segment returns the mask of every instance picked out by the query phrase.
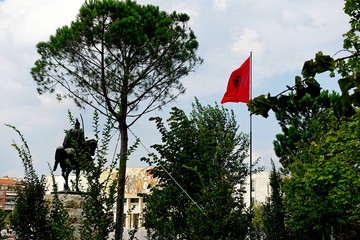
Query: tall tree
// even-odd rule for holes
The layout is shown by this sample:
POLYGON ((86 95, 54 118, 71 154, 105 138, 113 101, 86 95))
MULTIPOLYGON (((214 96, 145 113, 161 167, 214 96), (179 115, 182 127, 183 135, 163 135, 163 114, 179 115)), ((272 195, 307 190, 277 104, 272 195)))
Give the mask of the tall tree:
POLYGON ((12 222, 16 235, 16 239, 23 240, 39 240, 48 239, 61 240, 59 239, 69 240, 73 240, 73 229, 69 224, 67 214, 63 205, 56 194, 54 200, 52 207, 50 207, 48 202, 45 199, 45 178, 39 179, 33 166, 33 162, 29 147, 23 135, 13 126, 7 125, 16 131, 20 138, 22 143, 20 146, 15 143, 13 145, 17 150, 25 169, 25 176, 23 181, 17 191, 16 205, 12 217, 12 222))
MULTIPOLYGON (((288 209, 288 224, 291 228, 297 239, 330 239, 331 235, 337 239, 358 239, 360 235, 360 229, 358 224, 360 219, 360 211, 359 207, 360 199, 359 163, 360 155, 359 151, 360 143, 360 128, 359 121, 360 114, 355 114, 351 119, 347 119, 340 121, 335 117, 330 109, 326 115, 328 128, 327 132, 319 128, 319 131, 313 132, 310 143, 298 141, 297 146, 302 149, 301 154, 294 155, 294 164, 290 167, 291 175, 284 183, 286 205, 288 209)), ((318 124, 316 120, 314 124, 318 124)))
POLYGON ((270 197, 267 198, 266 202, 263 206, 263 214, 264 218, 263 221, 265 237, 262 239, 269 240, 286 240, 288 235, 285 228, 285 209, 283 197, 283 192, 281 188, 282 178, 280 173, 276 170, 275 165, 272 160, 272 171, 270 175, 270 182, 271 192, 270 197))
POLYGON ((185 14, 179 14, 175 12, 169 14, 152 5, 143 6, 129 0, 122 1, 108 0, 87 0, 82 7, 76 19, 70 25, 58 29, 48 42, 41 42, 36 46, 41 58, 35 62, 35 66, 31 71, 33 77, 38 86, 38 93, 53 92, 57 94, 58 99, 69 97, 80 107, 90 106, 96 109, 102 114, 112 118, 116 123, 121 135, 121 141, 118 186, 118 196, 116 212, 116 239, 120 240, 122 233, 121 229, 123 214, 123 205, 128 142, 128 128, 134 124, 143 114, 162 107, 173 100, 180 94, 184 93, 185 89, 180 80, 196 68, 203 60, 196 55, 198 44, 195 35, 187 24, 189 16, 185 14), (58 86, 66 90, 57 92, 58 86))
POLYGON ((249 109, 254 113, 267 117, 270 110, 275 112, 283 131, 277 138, 275 149, 284 168, 290 173, 284 184, 288 224, 298 239, 330 239, 330 235, 335 236, 339 239, 358 239, 359 202, 358 187, 358 158, 358 145, 359 141, 358 128, 358 109, 360 105, 360 84, 359 80, 360 54, 359 33, 360 28, 359 1, 355 0, 345 0, 344 10, 350 17, 350 29, 344 36, 343 52, 348 52, 348 56, 335 59, 318 51, 314 59, 305 62, 302 71, 302 76, 295 77, 295 85, 275 96, 267 95, 261 95, 249 103, 249 109), (315 79, 316 75, 325 72, 329 72, 331 77, 339 77, 340 96, 323 94, 319 83, 315 79), (344 238, 343 233, 348 231, 349 234, 344 238), (291 94, 284 95, 288 91, 292 91, 291 94))
POLYGON ((152 193, 145 196, 147 203, 145 213, 145 226, 151 234, 151 239, 245 239, 250 222, 245 213, 242 195, 242 189, 235 187, 244 183, 245 177, 248 173, 248 169, 243 161, 247 156, 249 141, 248 136, 242 133, 238 133, 238 127, 233 113, 217 105, 213 107, 209 106, 204 107, 197 100, 189 117, 180 109, 174 107, 168 120, 168 129, 160 118, 154 119, 162 136, 162 144, 156 144, 152 146, 158 154, 151 154, 147 161, 154 167, 150 172, 159 178, 159 184, 152 188, 152 193))
POLYGON ((325 129, 327 121, 324 117, 328 109, 332 107, 340 98, 337 93, 330 93, 327 91, 322 91, 316 98, 312 97, 308 94, 299 99, 295 94, 291 93, 290 94, 281 96, 277 102, 274 108, 275 115, 281 128, 282 132, 276 135, 276 139, 274 142, 274 149, 277 156, 278 156, 284 170, 287 172, 289 167, 293 162, 293 157, 303 150, 299 148, 295 145, 300 141, 302 141, 310 143, 314 131, 319 131, 319 128, 325 129), (317 119, 318 123, 319 124, 313 125, 315 119, 317 119))

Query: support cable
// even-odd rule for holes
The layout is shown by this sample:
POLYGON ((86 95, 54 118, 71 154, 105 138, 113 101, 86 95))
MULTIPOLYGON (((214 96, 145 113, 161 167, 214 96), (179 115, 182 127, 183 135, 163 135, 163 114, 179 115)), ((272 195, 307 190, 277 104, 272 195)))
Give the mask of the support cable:
MULTIPOLYGON (((158 163, 161 167, 169 176, 183 192, 197 207, 203 214, 207 217, 206 213, 204 211, 198 204, 187 192, 178 182, 164 166, 158 160, 158 163)), ((144 145, 140 139, 140 138, 137 137, 130 128, 128 128, 129 130, 135 138, 139 139, 140 144, 142 145, 145 150, 149 153, 151 153, 149 149, 144 145)))

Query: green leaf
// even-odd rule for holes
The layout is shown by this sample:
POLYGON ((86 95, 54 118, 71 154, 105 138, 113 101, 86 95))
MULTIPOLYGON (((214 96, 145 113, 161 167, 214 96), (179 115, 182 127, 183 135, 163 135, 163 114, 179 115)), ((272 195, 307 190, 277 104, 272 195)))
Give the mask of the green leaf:
POLYGON ((360 92, 355 92, 355 93, 351 95, 351 100, 354 105, 358 107, 360 107, 360 92))
POLYGON ((323 55, 323 53, 322 52, 318 52, 315 57, 316 64, 317 66, 317 73, 321 73, 327 71, 333 71, 335 68, 335 62, 333 58, 328 55, 323 55))
POLYGON ((343 78, 338 80, 338 83, 342 92, 342 93, 346 93, 348 91, 352 88, 354 87, 354 85, 350 78, 343 78))
POLYGON ((315 98, 319 96, 320 94, 321 88, 319 83, 313 78, 309 78, 305 80, 305 82, 307 85, 306 92, 310 94, 311 96, 311 97, 315 98))
POLYGON ((305 62, 302 70, 302 74, 304 78, 314 77, 317 73, 321 73, 327 71, 333 71, 335 68, 335 62, 333 58, 328 55, 323 55, 323 53, 322 52, 318 52, 315 56, 315 60, 312 59, 305 62))
POLYGON ((305 62, 302 70, 302 74, 304 78, 310 77, 314 77, 316 75, 317 71, 317 66, 315 62, 311 59, 312 60, 309 60, 305 62))
POLYGON ((254 114, 261 115, 266 118, 269 116, 268 113, 273 105, 273 104, 269 98, 268 98, 264 95, 260 95, 249 102, 247 105, 250 111, 254 114))
POLYGON ((300 76, 296 76, 295 79, 295 87, 296 95, 296 99, 298 99, 298 100, 302 98, 307 92, 303 83, 303 81, 301 77, 300 76))
POLYGON ((348 93, 344 93, 341 97, 339 101, 334 105, 334 108, 337 114, 347 116, 349 117, 355 114, 356 113, 354 109, 351 104, 352 103, 351 100, 350 96, 348 93))

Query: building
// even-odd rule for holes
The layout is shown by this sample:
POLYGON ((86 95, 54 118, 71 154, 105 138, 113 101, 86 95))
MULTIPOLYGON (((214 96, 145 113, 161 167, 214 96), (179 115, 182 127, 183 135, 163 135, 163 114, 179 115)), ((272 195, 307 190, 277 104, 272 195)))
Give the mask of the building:
MULTIPOLYGON (((157 179, 152 176, 148 171, 152 167, 130 167, 132 168, 127 168, 126 173, 125 197, 124 206, 124 228, 130 228, 141 227, 143 220, 143 210, 147 204, 144 201, 143 197, 140 197, 139 194, 145 194, 150 193, 150 188, 158 183, 157 179)), ((111 178, 114 179, 116 178, 116 172, 113 171, 111 174, 111 178)), ((105 171, 104 176, 106 176, 110 173, 105 171)))
MULTIPOLYGON (((57 186, 58 193, 59 192, 64 192, 65 181, 62 175, 61 174, 59 175, 54 175, 54 179, 57 186)), ((53 180, 51 175, 46 175, 48 176, 43 176, 45 179, 45 185, 46 193, 44 193, 48 195, 51 194, 53 191, 53 180)), ((84 176, 82 175, 80 175, 79 184, 79 190, 81 191, 85 191, 86 189, 86 180, 84 176)), ((75 187, 75 175, 69 175, 68 180, 69 187, 70 189, 74 189, 75 187)))
MULTIPOLYGON (((148 193, 150 192, 150 186, 157 185, 157 179, 147 172, 151 167, 135 167, 131 168, 127 168, 126 175, 125 195, 124 208, 124 228, 130 228, 141 227, 143 220, 143 210, 146 204, 143 199, 139 194, 148 193)), ((58 192, 64 192, 64 180, 62 175, 55 175, 54 178, 58 188, 58 192)), ((111 180, 116 178, 116 171, 111 171, 110 169, 106 169, 100 177, 100 181, 103 181, 110 175, 111 180)), ((45 176, 46 186, 46 194, 50 195, 52 191, 52 176, 45 176)), ((86 191, 86 179, 81 175, 80 180, 79 187, 81 191, 86 191)), ((70 190, 73 186, 73 182, 75 179, 75 175, 69 175, 69 184, 70 190)))
POLYGON ((3 177, 5 178, 0 178, 0 209, 5 210, 3 211, 11 212, 13 211, 15 207, 16 197, 16 189, 19 185, 20 180, 22 179, 3 177))
MULTIPOLYGON (((150 193, 150 187, 155 185, 158 183, 158 179, 154 178, 148 171, 152 167, 133 167, 131 168, 127 168, 126 175, 124 210, 124 228, 127 229, 140 228, 143 222, 143 211, 146 205, 143 198, 139 196, 139 194, 150 193)), ((252 175, 252 202, 257 203, 265 203, 266 198, 270 196, 271 190, 269 182, 271 171, 263 171, 252 175)), ((250 179, 248 175, 244 188, 245 187, 244 199, 246 206, 250 206, 250 179)), ((106 169, 100 177, 100 181, 103 181, 110 175, 111 180, 116 178, 116 170, 106 169)), ((58 187, 59 192, 64 192, 64 178, 60 175, 55 175, 54 177, 58 187)), ((51 194, 52 190, 52 176, 45 176, 46 182, 47 194, 51 194)), ((82 192, 86 190, 86 179, 81 175, 79 187, 82 192)), ((71 189, 72 183, 75 177, 74 175, 69 175, 69 183, 71 189)))
MULTIPOLYGON (((271 193, 270 180, 269 180, 271 172, 272 171, 262 171, 251 175, 253 176, 252 177, 251 202, 256 204, 257 203, 265 203, 267 197, 269 197, 271 193)), ((250 206, 250 176, 247 176, 245 186, 244 201, 246 205, 246 206, 250 206)))

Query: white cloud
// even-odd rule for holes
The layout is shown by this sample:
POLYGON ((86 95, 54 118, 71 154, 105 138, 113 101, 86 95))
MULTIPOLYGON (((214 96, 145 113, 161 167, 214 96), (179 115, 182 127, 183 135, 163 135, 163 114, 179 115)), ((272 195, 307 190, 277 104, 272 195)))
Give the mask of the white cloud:
POLYGON ((227 6, 227 1, 225 0, 213 0, 213 7, 216 9, 222 10, 222 11, 226 10, 227 6))
POLYGON ((304 16, 300 16, 299 12, 291 11, 287 9, 284 9, 281 13, 281 22, 289 27, 293 28, 297 28, 299 24, 300 25, 307 25, 311 23, 311 19, 306 17, 304 22, 304 16))
POLYGON ((0 17, 2 24, 1 30, 3 38, 15 45, 22 47, 31 47, 39 41, 46 39, 51 34, 55 33, 56 28, 68 23, 73 20, 77 12, 83 1, 78 0, 72 1, 68 0, 64 1, 48 0, 19 0, 13 1, 7 0, 0 5, 0 17))
POLYGON ((244 55, 248 55, 251 51, 256 52, 258 56, 262 56, 264 54, 265 44, 261 39, 258 32, 254 29, 244 28, 240 36, 236 39, 235 39, 231 45, 231 51, 232 51, 236 54, 241 56, 244 55))

